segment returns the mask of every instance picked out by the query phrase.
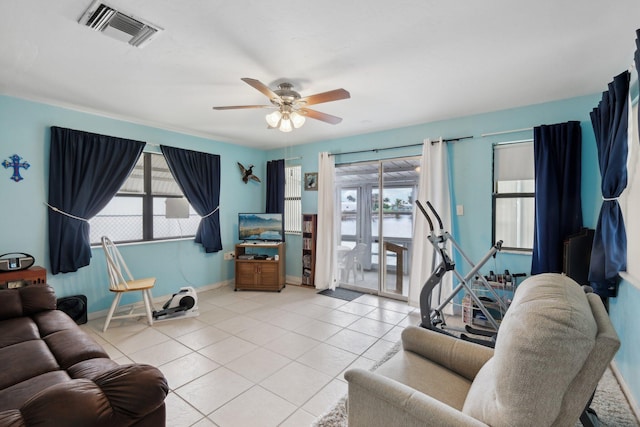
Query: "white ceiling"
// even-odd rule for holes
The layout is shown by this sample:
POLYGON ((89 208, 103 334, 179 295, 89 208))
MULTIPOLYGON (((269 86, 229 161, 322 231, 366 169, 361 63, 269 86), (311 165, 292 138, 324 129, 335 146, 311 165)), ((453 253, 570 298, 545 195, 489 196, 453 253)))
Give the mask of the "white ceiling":
POLYGON ((110 6, 162 27, 164 31, 146 47, 138 49, 76 23, 93 0, 1 0, 0 5, 0 93, 40 101, 223 141, 265 149, 300 144, 602 92, 613 76, 632 66, 636 31, 640 26, 640 0, 540 0, 534 1, 494 0, 397 0, 393 1, 371 0, 275 1, 253 0, 105 0, 110 6), (269 103, 264 95, 240 80, 243 76, 257 79, 273 88, 285 78, 304 96, 343 87, 351 93, 351 99, 316 105, 313 109, 344 118, 337 126, 310 119, 303 127, 287 134, 267 129, 264 117, 268 109, 213 111, 212 106, 269 103))

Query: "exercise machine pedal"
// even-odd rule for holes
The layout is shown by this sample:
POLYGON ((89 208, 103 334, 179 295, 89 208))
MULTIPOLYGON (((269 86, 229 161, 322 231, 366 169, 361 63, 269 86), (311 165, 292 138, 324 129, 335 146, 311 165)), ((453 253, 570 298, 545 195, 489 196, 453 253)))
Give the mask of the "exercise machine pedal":
POLYGON ((470 334, 482 336, 487 337, 495 337, 497 333, 494 331, 482 329, 475 328, 469 325, 465 325, 465 331, 470 334))
POLYGON ((481 345, 492 348, 496 347, 495 346, 495 341, 491 340, 478 339, 476 338, 470 337, 463 333, 459 337, 464 341, 466 341, 481 345))

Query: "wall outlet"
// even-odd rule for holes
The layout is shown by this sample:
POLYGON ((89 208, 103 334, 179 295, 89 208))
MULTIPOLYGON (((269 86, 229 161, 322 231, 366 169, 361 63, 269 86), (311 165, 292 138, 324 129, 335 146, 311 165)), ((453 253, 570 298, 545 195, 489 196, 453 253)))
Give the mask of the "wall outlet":
POLYGON ((464 209, 463 205, 459 204, 460 205, 456 205, 456 212, 457 216, 461 216, 464 215, 464 209))
POLYGON ((224 260, 231 260, 235 259, 235 253, 232 251, 224 253, 224 260))

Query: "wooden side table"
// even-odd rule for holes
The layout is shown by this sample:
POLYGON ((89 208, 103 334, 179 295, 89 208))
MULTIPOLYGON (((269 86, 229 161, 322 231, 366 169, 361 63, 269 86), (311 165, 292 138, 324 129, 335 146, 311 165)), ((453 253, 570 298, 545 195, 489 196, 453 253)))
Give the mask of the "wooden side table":
POLYGON ((244 243, 236 245, 235 258, 235 286, 234 290, 252 290, 275 291, 279 292, 286 286, 285 251, 285 243, 257 243, 244 243), (269 252, 269 259, 253 259, 253 254, 257 255, 265 252, 269 252))
POLYGON ((47 278, 47 272, 45 268, 38 266, 33 266, 25 270, 4 272, 0 272, 0 289, 11 289, 29 285, 42 285, 46 284, 47 278))

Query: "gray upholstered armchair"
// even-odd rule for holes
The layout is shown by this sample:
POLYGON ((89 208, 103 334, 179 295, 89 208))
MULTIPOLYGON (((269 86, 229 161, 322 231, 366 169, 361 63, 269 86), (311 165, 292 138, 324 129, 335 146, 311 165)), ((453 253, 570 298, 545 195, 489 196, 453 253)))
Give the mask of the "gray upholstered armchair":
POLYGON ((520 286, 502 323, 494 349, 461 340, 432 331, 410 326, 402 334, 403 349, 374 372, 357 369, 346 371, 345 376, 349 384, 348 399, 349 427, 371 426, 573 426, 578 420, 597 384, 620 344, 600 298, 594 294, 585 294, 580 286, 568 277, 557 274, 543 274, 526 279, 520 286))

